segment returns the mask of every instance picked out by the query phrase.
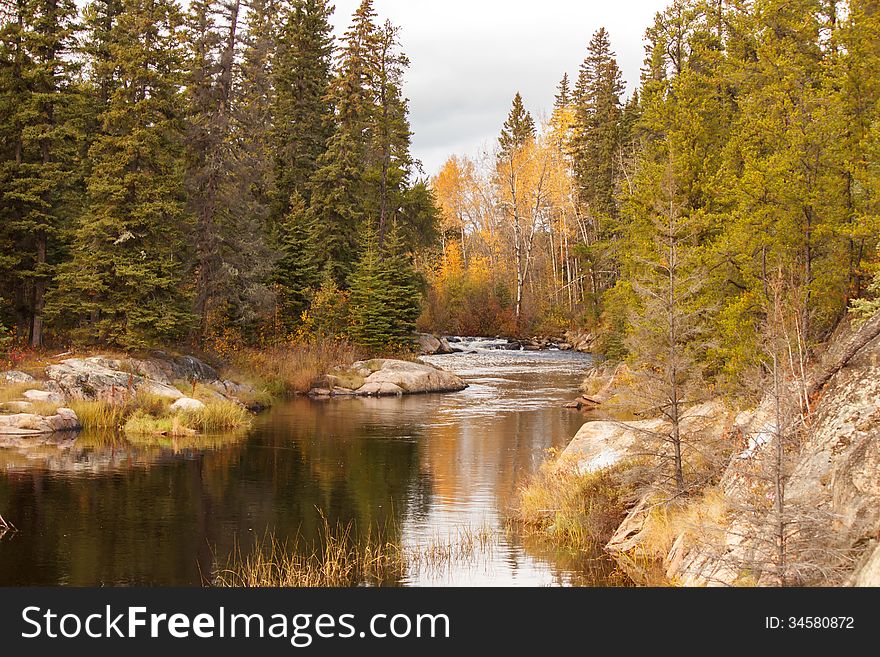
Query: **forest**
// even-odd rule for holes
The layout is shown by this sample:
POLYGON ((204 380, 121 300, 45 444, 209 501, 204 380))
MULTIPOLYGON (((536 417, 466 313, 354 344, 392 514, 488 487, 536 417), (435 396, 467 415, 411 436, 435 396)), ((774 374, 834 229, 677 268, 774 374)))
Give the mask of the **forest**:
POLYGON ((414 331, 519 337, 580 328, 594 332, 605 357, 653 363, 660 357, 722 388, 741 390, 766 360, 762 350, 777 316, 804 353, 826 338, 850 311, 866 314, 877 308, 880 153, 880 3, 873 0, 673 0, 646 31, 644 64, 636 90, 629 96, 607 31, 585 36, 586 54, 575 75, 561 77, 551 115, 537 122, 517 92, 493 148, 479 156, 453 155, 430 181, 412 154, 405 79, 409 65, 398 26, 377 16, 371 0, 364 0, 340 40, 331 33, 332 6, 325 0, 197 0, 185 8, 174 0, 95 0, 81 10, 73 0, 4 1, 0 33, 1 201, 0 338, 6 346, 93 345, 133 349, 187 345, 205 348, 231 343, 265 346, 310 337, 349 339, 375 352, 406 347, 414 331))

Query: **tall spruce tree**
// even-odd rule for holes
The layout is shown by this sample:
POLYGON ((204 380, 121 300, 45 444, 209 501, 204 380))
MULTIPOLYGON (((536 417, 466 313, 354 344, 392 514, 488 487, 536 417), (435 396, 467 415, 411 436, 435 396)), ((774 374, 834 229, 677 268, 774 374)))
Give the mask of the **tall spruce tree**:
POLYGON ((592 269, 603 274, 594 274, 600 292, 613 283, 617 266, 614 249, 610 243, 616 238, 618 211, 615 195, 617 179, 617 165, 622 109, 621 98, 624 88, 621 74, 611 47, 608 34, 603 27, 592 36, 586 58, 581 66, 575 90, 575 119, 572 142, 575 175, 579 198, 585 216, 589 216, 592 232, 588 245, 592 269))
POLYGON ((78 10, 73 0, 21 0, 10 5, 12 13, 3 23, 0 56, 3 68, 0 77, 0 109, 5 145, 0 166, 0 187, 3 191, 0 209, 1 231, 13 248, 4 259, 9 267, 7 289, 0 288, 0 294, 10 294, 15 301, 20 329, 34 347, 42 347, 44 328, 44 305, 55 268, 64 256, 64 238, 81 196, 79 168, 79 146, 83 139, 81 117, 83 113, 82 94, 76 79, 80 65, 77 55, 78 10))
POLYGON ((354 340, 364 346, 376 351, 404 348, 411 344, 420 310, 421 295, 415 270, 401 234, 394 226, 389 232, 385 250, 379 250, 376 232, 366 225, 361 229, 362 253, 351 274, 350 299, 350 331, 354 340))
POLYGON ((275 150, 275 200, 273 206, 273 216, 278 222, 288 215, 294 195, 299 195, 308 206, 310 194, 308 183, 317 169, 319 157, 326 151, 328 139, 332 133, 332 108, 328 94, 332 77, 332 59, 334 47, 331 20, 333 8, 326 0, 293 0, 280 17, 284 21, 279 30, 273 62, 272 77, 274 92, 274 121, 272 138, 275 150))
MULTIPOLYGON (((190 5, 187 34, 190 53, 186 86, 187 114, 187 164, 186 179, 187 207, 195 219, 195 281, 194 312, 200 320, 196 338, 203 339, 218 328, 233 326, 241 328, 269 312, 269 269, 274 261, 267 247, 265 215, 252 187, 261 168, 253 161, 249 138, 241 122, 240 98, 242 81, 235 65, 236 52, 242 41, 242 7, 240 1, 201 0, 190 5)), ((255 127, 248 121, 247 131, 255 127)))
POLYGON ((373 78, 374 95, 376 100, 375 125, 371 147, 371 169, 367 175, 372 179, 378 179, 378 247, 383 250, 388 223, 396 219, 397 210, 403 204, 403 195, 408 186, 410 170, 413 164, 410 152, 411 132, 407 114, 407 101, 403 95, 403 77, 410 60, 399 49, 399 29, 387 20, 378 34, 376 64, 376 72, 373 78))
POLYGON ((330 19, 333 9, 325 0, 295 0, 286 11, 273 63, 274 101, 273 109, 274 123, 272 138, 275 152, 275 185, 271 219, 275 244, 280 256, 276 263, 274 276, 282 325, 289 330, 296 324, 320 281, 318 236, 314 213, 308 212, 311 193, 310 183, 319 167, 319 159, 326 151, 334 126, 329 91, 332 78, 332 59, 334 44, 330 19))
POLYGON ((125 0, 106 40, 112 74, 107 105, 101 116, 102 132, 90 149, 91 170, 87 182, 87 208, 78 221, 72 246, 73 260, 59 273, 59 287, 51 300, 51 310, 55 317, 77 321, 76 335, 82 339, 129 348, 146 347, 182 337, 191 324, 190 297, 184 278, 190 259, 187 244, 191 219, 185 208, 183 189, 183 108, 184 54, 181 44, 182 14, 172 0, 125 0))
POLYGON ((327 150, 318 160, 319 167, 311 182, 310 214, 317 232, 316 242, 320 251, 322 260, 339 286, 344 289, 349 285, 347 280, 357 256, 357 236, 359 227, 365 220, 364 208, 368 194, 364 168, 374 125, 375 99, 370 84, 376 69, 375 57, 379 35, 375 20, 376 16, 371 0, 363 0, 353 17, 352 24, 343 37, 343 43, 338 59, 338 72, 332 83, 329 96, 335 111, 333 118, 335 130, 329 141, 327 150))
POLYGON ((536 133, 535 123, 530 113, 525 109, 521 95, 518 91, 514 97, 511 109, 505 122, 498 140, 500 149, 499 158, 509 158, 519 149, 530 140, 534 138, 536 133))

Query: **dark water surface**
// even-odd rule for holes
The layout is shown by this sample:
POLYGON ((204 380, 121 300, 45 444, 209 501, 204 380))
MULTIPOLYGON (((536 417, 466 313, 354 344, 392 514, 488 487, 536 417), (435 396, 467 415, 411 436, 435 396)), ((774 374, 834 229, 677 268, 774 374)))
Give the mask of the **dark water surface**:
MULTIPOLYGON (((319 537, 322 513, 332 523, 351 523, 358 528, 389 527, 406 543, 416 544, 445 539, 465 528, 501 528, 516 500, 517 490, 546 457, 547 449, 566 445, 583 421, 579 414, 560 407, 571 398, 591 361, 589 356, 567 352, 513 352, 488 349, 485 341, 462 344, 475 352, 428 359, 461 375, 471 386, 461 393, 376 399, 290 400, 259 416, 249 432, 181 441, 166 439, 135 445, 120 437, 84 435, 0 449, 0 512, 20 530, 0 538, 0 585, 200 585, 237 544, 247 547, 270 530, 282 539, 319 537)), ((462 563, 427 573, 410 573, 401 585, 512 585, 603 584, 610 564, 582 554, 561 553, 509 531, 498 533, 489 546, 462 563)))

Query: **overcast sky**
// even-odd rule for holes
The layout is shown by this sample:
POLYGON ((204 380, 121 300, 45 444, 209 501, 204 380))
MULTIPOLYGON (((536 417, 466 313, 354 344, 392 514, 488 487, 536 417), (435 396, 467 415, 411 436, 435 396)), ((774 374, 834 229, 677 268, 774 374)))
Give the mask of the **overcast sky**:
MULTIPOLYGON (((410 105, 414 155, 423 162, 426 173, 433 175, 450 154, 474 155, 497 137, 516 90, 521 92, 527 107, 537 119, 551 109, 556 85, 565 71, 574 80, 592 34, 601 26, 607 27, 630 93, 638 79, 644 55, 643 37, 656 12, 667 6, 669 0, 374 0, 380 20, 388 19, 401 28, 403 48, 411 60, 406 89, 410 105)), ((335 26, 341 35, 361 0, 336 0, 335 26)))

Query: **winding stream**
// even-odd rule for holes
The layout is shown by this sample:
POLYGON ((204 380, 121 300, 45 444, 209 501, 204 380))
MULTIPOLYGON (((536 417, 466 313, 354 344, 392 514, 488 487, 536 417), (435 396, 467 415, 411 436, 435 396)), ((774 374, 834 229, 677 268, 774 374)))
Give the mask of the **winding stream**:
MULTIPOLYGON (((560 351, 514 352, 494 349, 496 341, 480 340, 459 343, 468 352, 426 359, 461 375, 471 386, 461 393, 377 399, 291 400, 261 415, 249 432, 184 441, 160 439, 137 445, 118 437, 94 435, 52 439, 39 446, 0 449, 0 507, 20 531, 0 538, 0 585, 200 585, 237 544, 246 547, 270 530, 282 539, 318 537, 323 515, 332 523, 393 527, 405 543, 424 543, 454 535, 463 528, 502 528, 523 482, 539 467, 550 447, 564 447, 583 421, 579 413, 563 409, 592 361, 588 355, 560 351)), ((407 573, 401 585, 604 585, 612 566, 600 556, 560 552, 511 531, 499 531, 490 544, 466 560, 435 571, 407 573)))

